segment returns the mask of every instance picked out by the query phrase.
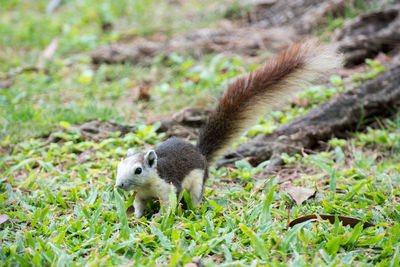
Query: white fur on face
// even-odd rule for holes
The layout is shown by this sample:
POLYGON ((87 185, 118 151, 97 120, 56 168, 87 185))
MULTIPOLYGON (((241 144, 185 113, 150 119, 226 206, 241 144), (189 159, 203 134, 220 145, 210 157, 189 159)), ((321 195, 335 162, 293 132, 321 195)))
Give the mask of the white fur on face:
POLYGON ((118 164, 117 173, 116 185, 122 189, 127 191, 132 190, 136 187, 142 186, 148 182, 149 178, 155 170, 154 168, 146 168, 142 161, 143 157, 139 152, 123 160, 118 164), (140 174, 135 174, 135 170, 138 168, 142 169, 140 174))

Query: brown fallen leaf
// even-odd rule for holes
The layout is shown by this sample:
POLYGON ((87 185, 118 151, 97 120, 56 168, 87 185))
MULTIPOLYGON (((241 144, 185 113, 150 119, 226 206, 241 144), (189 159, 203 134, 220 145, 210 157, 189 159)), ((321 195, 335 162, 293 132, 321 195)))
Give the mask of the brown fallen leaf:
POLYGON ((377 56, 373 59, 376 61, 380 62, 382 64, 387 64, 391 62, 392 60, 392 58, 384 53, 380 52, 379 52, 377 56))
MULTIPOLYGON (((308 215, 300 217, 295 219, 289 223, 289 227, 292 227, 297 224, 310 220, 317 220, 320 218, 324 220, 328 220, 331 222, 330 223, 334 224, 335 220, 335 215, 329 215, 317 214, 315 215, 308 215)), ((350 225, 351 227, 355 227, 358 223, 363 222, 360 220, 355 218, 344 216, 339 215, 338 217, 339 221, 341 221, 344 226, 350 225)), ((374 224, 366 222, 363 223, 363 228, 371 227, 375 226, 374 224)))
POLYGON ((134 213, 135 210, 133 206, 129 206, 131 207, 128 207, 126 211, 126 215, 129 217, 130 215, 134 213))
POLYGON ((316 190, 305 188, 297 186, 288 186, 284 188, 285 192, 287 192, 295 201, 297 205, 301 205, 304 201, 313 197, 315 197, 316 191, 316 190))
POLYGON ((57 37, 55 37, 45 49, 43 52, 43 57, 46 59, 51 59, 54 55, 57 49, 59 42, 59 38, 57 37))
POLYGON ((2 224, 9 220, 9 216, 5 214, 0 214, 0 224, 2 224))
POLYGON ((136 99, 139 101, 149 101, 151 97, 150 86, 144 85, 136 88, 136 99))

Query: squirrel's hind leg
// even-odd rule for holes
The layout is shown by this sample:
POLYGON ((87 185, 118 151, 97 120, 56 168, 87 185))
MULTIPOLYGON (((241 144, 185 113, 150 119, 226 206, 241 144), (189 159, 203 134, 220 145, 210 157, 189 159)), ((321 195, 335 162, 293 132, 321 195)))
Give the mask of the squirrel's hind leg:
POLYGON ((186 176, 182 184, 182 187, 187 190, 190 194, 192 199, 192 202, 193 206, 198 206, 200 203, 202 198, 203 190, 203 184, 204 170, 202 169, 194 169, 186 176))
POLYGON ((201 203, 203 190, 203 188, 202 190, 203 185, 201 180, 201 184, 199 184, 195 185, 191 192, 190 191, 192 198, 192 203, 194 207, 198 206, 201 203))

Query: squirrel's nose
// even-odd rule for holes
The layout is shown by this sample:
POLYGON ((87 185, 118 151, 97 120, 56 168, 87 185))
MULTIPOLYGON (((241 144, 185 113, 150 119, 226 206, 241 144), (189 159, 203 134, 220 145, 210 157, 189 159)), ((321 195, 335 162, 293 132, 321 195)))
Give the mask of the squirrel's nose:
POLYGON ((124 183, 122 182, 120 182, 116 184, 116 186, 122 189, 124 187, 124 183))

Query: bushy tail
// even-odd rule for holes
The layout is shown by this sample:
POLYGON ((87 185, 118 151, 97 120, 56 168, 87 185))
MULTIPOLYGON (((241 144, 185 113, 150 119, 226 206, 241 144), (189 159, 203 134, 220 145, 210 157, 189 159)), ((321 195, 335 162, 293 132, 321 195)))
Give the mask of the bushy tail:
POLYGON ((197 141, 197 145, 210 164, 223 152, 231 146, 233 141, 242 135, 244 131, 254 124, 258 122, 260 116, 265 115, 268 110, 280 103, 289 98, 291 94, 297 90, 301 89, 309 82, 327 73, 341 64, 341 58, 332 47, 318 45, 314 42, 303 42, 291 46, 281 54, 268 62, 264 67, 258 70, 239 77, 224 93, 217 106, 201 129, 199 137, 197 141))

